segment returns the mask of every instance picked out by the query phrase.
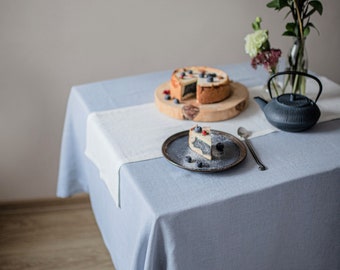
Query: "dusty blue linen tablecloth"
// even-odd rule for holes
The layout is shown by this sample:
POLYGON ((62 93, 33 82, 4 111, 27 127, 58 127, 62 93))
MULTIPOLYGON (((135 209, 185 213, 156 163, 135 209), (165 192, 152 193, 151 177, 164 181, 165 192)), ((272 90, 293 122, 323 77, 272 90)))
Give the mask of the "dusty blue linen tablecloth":
MULTIPOLYGON (((254 146, 269 169, 263 172, 259 171, 250 154, 239 166, 221 173, 202 174, 191 172, 175 167, 162 158, 126 164, 120 169, 120 186, 121 208, 117 208, 104 182, 99 179, 98 169, 85 157, 86 123, 88 113, 152 102, 155 88, 170 78, 171 70, 76 86, 72 88, 67 107, 61 153, 57 196, 66 197, 81 192, 89 192, 94 213, 105 243, 117 270, 132 269, 158 270, 219 269, 290 269, 340 269, 340 119, 318 124, 309 131, 302 133, 275 132, 252 140, 254 146)), ((246 63, 219 67, 227 72, 233 80, 238 81, 249 87, 264 84, 265 73, 256 72, 246 63)))

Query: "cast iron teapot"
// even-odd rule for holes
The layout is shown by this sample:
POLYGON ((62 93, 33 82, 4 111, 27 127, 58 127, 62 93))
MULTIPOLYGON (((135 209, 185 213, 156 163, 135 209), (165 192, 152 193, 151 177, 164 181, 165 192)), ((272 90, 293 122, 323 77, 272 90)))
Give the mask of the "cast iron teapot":
POLYGON ((286 71, 282 72, 279 72, 270 77, 267 84, 271 100, 268 102, 260 97, 253 97, 263 111, 268 121, 274 126, 284 131, 293 132, 298 132, 306 130, 315 125, 319 118, 321 113, 316 103, 322 91, 322 85, 319 79, 312 75, 307 73, 294 71, 286 71), (319 91, 314 101, 303 95, 290 93, 283 94, 275 98, 272 97, 271 82, 274 77, 281 75, 288 75, 286 74, 296 76, 303 76, 311 78, 317 82, 319 86, 319 91))

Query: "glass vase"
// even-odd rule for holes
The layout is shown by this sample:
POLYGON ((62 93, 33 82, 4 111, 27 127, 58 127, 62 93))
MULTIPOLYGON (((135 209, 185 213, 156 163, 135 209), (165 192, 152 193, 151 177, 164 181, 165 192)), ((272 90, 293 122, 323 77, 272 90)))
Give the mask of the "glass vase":
POLYGON ((281 95, 284 94, 284 83, 281 79, 280 77, 275 77, 270 81, 271 97, 270 95, 268 87, 268 83, 270 79, 276 73, 269 73, 268 76, 268 78, 265 84, 262 89, 262 97, 266 100, 268 101, 281 95))
MULTIPOLYGON (((306 47, 306 39, 295 38, 292 46, 288 54, 288 61, 287 70, 295 72, 296 71, 301 72, 308 73, 308 57, 306 47)), ((306 77, 293 74, 290 77, 290 81, 292 92, 304 95, 306 94, 306 77)))

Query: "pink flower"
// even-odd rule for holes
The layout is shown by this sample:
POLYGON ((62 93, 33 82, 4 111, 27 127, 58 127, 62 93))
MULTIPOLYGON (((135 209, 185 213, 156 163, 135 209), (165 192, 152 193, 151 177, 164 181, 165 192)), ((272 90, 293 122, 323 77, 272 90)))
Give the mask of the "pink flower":
POLYGON ((274 73, 276 72, 276 68, 280 57, 281 57, 281 50, 279 49, 269 49, 271 50, 267 50, 259 52, 254 58, 252 58, 251 64, 254 69, 256 69, 258 65, 263 65, 266 70, 270 73, 274 73))

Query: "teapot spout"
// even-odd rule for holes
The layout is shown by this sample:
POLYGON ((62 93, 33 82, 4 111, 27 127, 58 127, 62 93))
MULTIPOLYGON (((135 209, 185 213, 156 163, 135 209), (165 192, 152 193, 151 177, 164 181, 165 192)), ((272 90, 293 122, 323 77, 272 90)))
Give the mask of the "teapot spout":
POLYGON ((268 103, 266 100, 261 97, 257 96, 258 97, 254 97, 255 102, 259 105, 262 110, 264 110, 265 107, 268 103))

